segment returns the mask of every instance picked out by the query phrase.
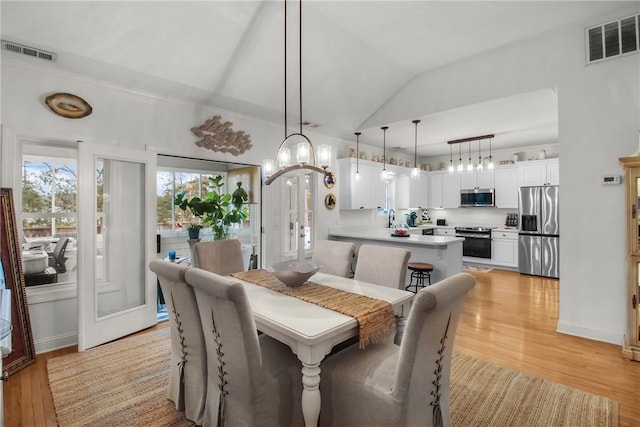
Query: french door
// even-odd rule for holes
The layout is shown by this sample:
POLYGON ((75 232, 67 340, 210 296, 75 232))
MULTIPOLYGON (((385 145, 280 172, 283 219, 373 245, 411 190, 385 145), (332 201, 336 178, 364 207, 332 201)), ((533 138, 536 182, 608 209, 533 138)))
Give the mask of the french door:
POLYGON ((155 276, 147 269, 155 247, 155 172, 156 158, 155 153, 108 145, 83 142, 78 145, 78 202, 80 213, 78 220, 79 238, 78 262, 80 266, 78 288, 78 350, 82 351, 156 324, 156 306, 157 290, 155 276))

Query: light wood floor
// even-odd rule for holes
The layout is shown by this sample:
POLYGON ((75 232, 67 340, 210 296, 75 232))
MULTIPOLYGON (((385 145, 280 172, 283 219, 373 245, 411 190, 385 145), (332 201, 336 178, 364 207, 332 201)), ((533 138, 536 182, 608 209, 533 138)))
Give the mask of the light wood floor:
MULTIPOLYGON (((640 426, 640 362, 632 362, 621 359, 621 347, 556 333, 555 331, 558 315, 558 281, 536 278, 494 269, 491 273, 473 273, 477 280, 477 285, 468 295, 456 338, 455 349, 470 355, 618 401, 620 405, 620 426, 640 426)), ((77 351, 75 347, 38 355, 36 363, 13 375, 4 385, 4 406, 5 426, 56 426, 55 414, 47 380, 46 363, 48 359, 77 351)), ((156 328, 167 326, 161 323, 156 328)))

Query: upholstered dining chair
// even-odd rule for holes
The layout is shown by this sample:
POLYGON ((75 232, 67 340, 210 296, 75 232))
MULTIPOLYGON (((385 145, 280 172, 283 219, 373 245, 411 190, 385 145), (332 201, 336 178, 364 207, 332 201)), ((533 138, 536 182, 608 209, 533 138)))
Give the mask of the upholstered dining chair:
POLYGON ((171 357, 168 398, 174 402, 177 410, 184 410, 186 418, 202 426, 206 397, 206 388, 207 364, 206 349, 194 291, 185 281, 185 274, 189 267, 165 261, 153 260, 149 264, 150 270, 157 275, 168 309, 171 338, 171 357))
POLYGON ((314 248, 312 258, 312 262, 318 265, 322 266, 320 272, 348 278, 351 273, 351 267, 355 246, 353 243, 327 240, 317 240, 314 244, 314 248))
POLYGON ((186 280, 195 290, 207 351, 208 367, 207 384, 207 399, 204 418, 204 426, 296 426, 303 425, 301 402, 302 391, 301 364, 289 347, 263 334, 259 338, 247 294, 242 284, 230 278, 192 267, 185 275, 186 280))
POLYGON ((225 276, 234 273, 244 271, 244 266, 241 245, 239 239, 230 239, 226 240, 219 240, 199 242, 194 245, 194 266, 211 272, 225 276))
POLYGON ((394 288, 405 289, 405 280, 408 261, 411 255, 410 251, 405 249, 385 246, 362 244, 358 251, 354 279, 394 288))
POLYGON ((450 405, 449 392, 452 351, 459 317, 466 293, 475 285, 475 278, 467 273, 460 273, 417 292, 412 304, 403 342, 400 346, 390 343, 372 344, 362 351, 357 344, 333 355, 323 362, 321 383, 322 407, 320 417, 320 427, 334 426, 349 427, 366 426, 370 427, 381 426, 407 427, 416 426, 450 427, 450 405))

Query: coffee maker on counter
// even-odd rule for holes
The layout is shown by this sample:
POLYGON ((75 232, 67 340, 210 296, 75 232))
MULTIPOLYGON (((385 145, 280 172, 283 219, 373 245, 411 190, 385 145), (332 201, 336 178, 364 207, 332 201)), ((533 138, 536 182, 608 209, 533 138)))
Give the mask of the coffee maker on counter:
POLYGON ((406 224, 410 227, 417 227, 418 220, 417 217, 417 212, 413 211, 411 211, 405 214, 404 215, 404 220, 406 224))

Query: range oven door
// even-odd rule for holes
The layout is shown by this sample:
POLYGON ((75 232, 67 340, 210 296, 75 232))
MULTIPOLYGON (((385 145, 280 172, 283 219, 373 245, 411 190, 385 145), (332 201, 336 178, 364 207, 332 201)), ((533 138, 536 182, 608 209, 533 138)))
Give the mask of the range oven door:
POLYGON ((463 256, 468 257, 472 257, 490 259, 492 255, 491 252, 491 240, 490 236, 469 234, 457 234, 456 237, 462 237, 465 239, 463 243, 463 256))

